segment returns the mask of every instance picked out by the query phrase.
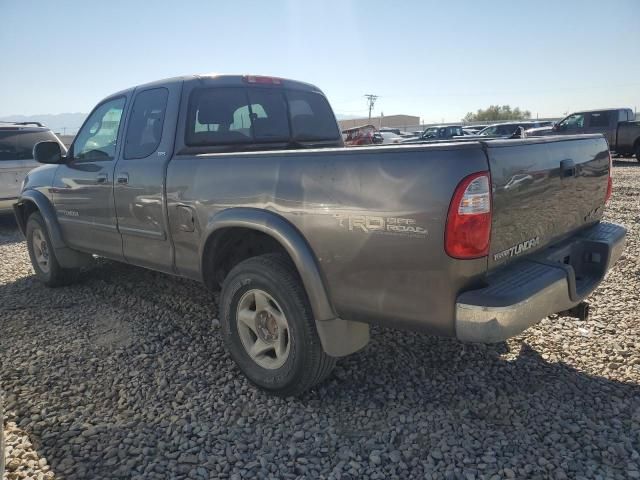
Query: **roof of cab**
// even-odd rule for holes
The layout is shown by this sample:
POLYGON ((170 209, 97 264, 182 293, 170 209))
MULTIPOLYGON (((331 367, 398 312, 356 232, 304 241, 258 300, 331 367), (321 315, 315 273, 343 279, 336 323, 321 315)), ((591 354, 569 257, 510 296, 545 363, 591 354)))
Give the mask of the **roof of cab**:
MULTIPOLYGON (((208 86, 264 86, 264 83, 251 83, 246 80, 250 77, 259 78, 273 79, 277 81, 277 85, 302 90, 321 92, 319 88, 314 85, 304 82, 277 77, 248 74, 244 75, 238 74, 225 74, 209 73, 207 74, 198 74, 174 77, 155 81, 133 87, 135 88, 145 88, 189 81, 196 81, 208 86)), ((128 92, 131 89, 128 89, 118 93, 128 92)))

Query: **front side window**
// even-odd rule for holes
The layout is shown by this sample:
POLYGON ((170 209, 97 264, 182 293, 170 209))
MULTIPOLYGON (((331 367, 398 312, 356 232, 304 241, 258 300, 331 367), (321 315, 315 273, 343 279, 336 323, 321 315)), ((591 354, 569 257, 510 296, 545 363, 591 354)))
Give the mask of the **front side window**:
POLYGON ((191 96, 187 120, 186 143, 191 146, 206 145, 220 145, 280 142, 337 140, 340 135, 331 110, 324 96, 309 92, 288 91, 276 89, 242 88, 223 88, 197 89, 191 96))
POLYGON ((583 128, 584 126, 584 120, 585 118, 583 114, 573 114, 563 120, 559 124, 559 128, 563 129, 567 129, 569 130, 583 128))
POLYGON ((435 138, 438 134, 438 129, 437 127, 435 128, 432 127, 425 130, 423 134, 423 138, 435 138))
POLYGON ((128 123, 124 151, 124 158, 128 159, 143 158, 147 157, 156 151, 161 140, 166 108, 167 104, 168 92, 166 88, 157 88, 138 93, 135 99, 128 123))
POLYGON ((73 151, 74 158, 80 160, 113 160, 115 155, 119 128, 125 104, 125 98, 121 97, 113 100, 108 101, 99 106, 90 116, 79 132, 74 142, 73 151))
POLYGON ((487 127, 481 131, 480 130, 479 135, 483 135, 492 136, 497 135, 498 129, 498 127, 496 126, 490 126, 492 127, 487 127))

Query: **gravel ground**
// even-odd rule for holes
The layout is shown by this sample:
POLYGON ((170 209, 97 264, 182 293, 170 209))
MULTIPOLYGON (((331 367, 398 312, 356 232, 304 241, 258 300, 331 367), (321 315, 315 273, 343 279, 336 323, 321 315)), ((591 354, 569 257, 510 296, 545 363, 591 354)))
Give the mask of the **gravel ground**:
POLYGON ((329 381, 295 400, 272 398, 248 385, 223 349, 214 301, 199 284, 105 260, 84 275, 80 284, 52 291, 34 281, 24 242, 9 217, 0 221, 0 385, 5 392, 8 478, 68 479, 125 478, 330 478, 334 479, 377 478, 555 478, 640 478, 640 263, 640 164, 632 160, 616 162, 614 196, 606 217, 630 228, 626 251, 608 278, 590 298, 593 315, 586 323, 567 318, 550 318, 515 339, 494 346, 464 345, 452 340, 374 328, 371 344, 363 351, 340 361, 329 381))

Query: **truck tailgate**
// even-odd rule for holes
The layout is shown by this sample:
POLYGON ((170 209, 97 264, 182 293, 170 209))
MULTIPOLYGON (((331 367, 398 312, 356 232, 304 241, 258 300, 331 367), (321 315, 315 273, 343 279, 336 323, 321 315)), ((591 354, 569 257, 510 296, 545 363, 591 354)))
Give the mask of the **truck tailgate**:
POLYGON ((489 270, 554 243, 584 227, 600 220, 603 213, 608 182, 609 152, 605 139, 600 135, 583 135, 578 136, 535 138, 520 141, 508 140, 484 141, 489 164, 493 188, 493 210, 491 239, 488 263, 489 270))

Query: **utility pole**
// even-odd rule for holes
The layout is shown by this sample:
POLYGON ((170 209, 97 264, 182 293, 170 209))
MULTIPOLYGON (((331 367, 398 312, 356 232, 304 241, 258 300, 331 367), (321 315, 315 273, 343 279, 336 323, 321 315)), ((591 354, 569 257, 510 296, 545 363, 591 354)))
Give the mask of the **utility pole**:
POLYGON ((369 121, 371 121, 371 114, 376 101, 378 97, 377 95, 369 94, 365 94, 364 96, 366 97, 368 102, 369 108, 369 121))

